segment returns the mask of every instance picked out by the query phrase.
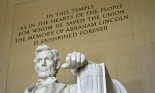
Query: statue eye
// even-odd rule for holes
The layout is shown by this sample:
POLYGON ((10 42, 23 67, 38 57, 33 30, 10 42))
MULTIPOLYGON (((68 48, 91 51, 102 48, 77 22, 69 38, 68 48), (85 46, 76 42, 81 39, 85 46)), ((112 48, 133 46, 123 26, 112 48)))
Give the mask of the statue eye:
POLYGON ((38 59, 37 62, 40 62, 41 60, 42 59, 38 59))

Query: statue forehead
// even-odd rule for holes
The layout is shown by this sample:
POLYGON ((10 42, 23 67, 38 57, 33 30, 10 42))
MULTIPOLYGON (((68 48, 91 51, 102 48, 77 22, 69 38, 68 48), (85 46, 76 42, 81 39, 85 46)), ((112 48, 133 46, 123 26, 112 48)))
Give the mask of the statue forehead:
POLYGON ((41 57, 53 57, 54 55, 51 50, 44 50, 40 52, 39 52, 36 57, 38 58, 41 57))

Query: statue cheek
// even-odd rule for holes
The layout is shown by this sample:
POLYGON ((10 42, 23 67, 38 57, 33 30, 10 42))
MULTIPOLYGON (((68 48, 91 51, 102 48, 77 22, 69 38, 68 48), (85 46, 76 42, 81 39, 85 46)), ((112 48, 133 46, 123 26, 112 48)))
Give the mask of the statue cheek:
POLYGON ((39 67, 37 66, 35 66, 36 72, 39 73, 40 73, 39 67))

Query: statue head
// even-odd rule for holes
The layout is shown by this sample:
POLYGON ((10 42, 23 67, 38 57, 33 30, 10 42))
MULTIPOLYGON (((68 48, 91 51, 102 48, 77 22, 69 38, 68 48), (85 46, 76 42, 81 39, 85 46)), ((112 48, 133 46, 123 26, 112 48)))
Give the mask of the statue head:
POLYGON ((60 59, 59 52, 55 49, 53 49, 49 47, 46 45, 41 45, 43 46, 38 46, 36 50, 34 62, 36 71, 37 71, 38 77, 42 79, 50 77, 56 77, 56 75, 60 66, 60 59))

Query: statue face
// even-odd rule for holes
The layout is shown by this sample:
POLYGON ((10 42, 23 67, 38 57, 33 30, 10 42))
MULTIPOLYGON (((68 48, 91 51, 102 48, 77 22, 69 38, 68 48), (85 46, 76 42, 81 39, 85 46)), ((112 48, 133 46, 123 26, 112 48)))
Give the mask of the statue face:
POLYGON ((44 50, 44 51, 38 53, 36 57, 37 61, 35 64, 35 68, 38 74, 39 78, 46 78, 50 76, 53 71, 52 71, 54 67, 53 68, 54 62, 53 60, 54 54, 52 53, 48 50, 44 50))

